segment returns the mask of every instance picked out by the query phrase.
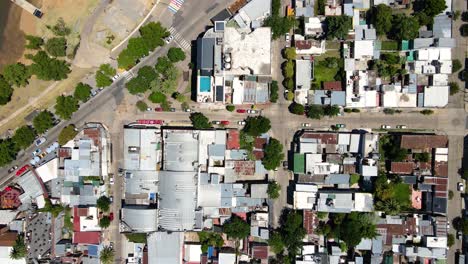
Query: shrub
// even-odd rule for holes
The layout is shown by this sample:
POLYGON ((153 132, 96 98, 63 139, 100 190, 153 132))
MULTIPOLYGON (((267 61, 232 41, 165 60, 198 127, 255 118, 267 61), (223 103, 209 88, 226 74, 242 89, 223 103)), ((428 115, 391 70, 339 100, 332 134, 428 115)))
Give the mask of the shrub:
POLYGON ((148 106, 145 102, 140 100, 141 101, 137 101, 136 106, 137 107, 139 111, 144 112, 142 111, 147 111, 145 110, 149 107, 148 106))
POLYGON ((235 110, 235 106, 233 105, 227 105, 226 108, 227 111, 232 112, 235 110))
POLYGON ((267 193, 270 199, 276 199, 278 198, 280 194, 279 193, 281 189, 281 186, 276 182, 269 182, 267 190, 267 193))
POLYGON ((168 51, 167 56, 171 62, 175 63, 181 61, 185 60, 186 56, 184 52, 181 48, 171 47, 168 51))
POLYGON ((393 115, 395 112, 395 110, 390 108, 386 108, 382 111, 386 114, 389 115, 393 115))
POLYGON ((75 126, 73 125, 69 125, 65 127, 64 127, 60 133, 58 137, 58 142, 60 145, 64 145, 69 141, 73 139, 78 133, 79 132, 75 131, 75 126))
POLYGON ((422 114, 425 115, 430 115, 434 113, 434 111, 429 109, 426 109, 419 112, 422 114))
POLYGON ((149 100, 154 103, 163 103, 167 99, 165 94, 164 94, 161 92, 152 92, 149 97, 149 100))

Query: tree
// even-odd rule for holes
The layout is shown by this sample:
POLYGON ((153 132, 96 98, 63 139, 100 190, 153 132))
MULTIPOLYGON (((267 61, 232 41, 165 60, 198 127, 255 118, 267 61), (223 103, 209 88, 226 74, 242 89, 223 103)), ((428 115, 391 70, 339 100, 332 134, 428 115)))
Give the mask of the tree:
POLYGON ((97 208, 104 212, 108 212, 110 208, 111 201, 110 200, 107 196, 100 196, 97 200, 96 202, 97 208))
POLYGON ((144 101, 137 101, 136 105, 139 111, 143 112, 147 110, 148 106, 144 101))
POLYGON ((95 76, 96 86, 101 88, 102 87, 106 87, 112 84, 112 79, 101 71, 97 71, 95 76))
POLYGON ((280 194, 281 186, 276 182, 269 182, 268 184, 267 193, 270 199, 276 199, 278 198, 280 194))
POLYGON ((145 66, 139 69, 137 78, 141 79, 141 84, 145 86, 147 90, 148 89, 150 88, 150 83, 158 78, 158 75, 153 67, 147 66, 145 66))
POLYGON ((293 102, 289 107, 289 111, 294 114, 299 115, 304 115, 305 111, 305 107, 302 105, 295 102, 293 102))
POLYGON ((467 22, 468 22, 468 11, 464 11, 464 13, 463 11, 461 15, 462 21, 467 22))
POLYGON ((72 96, 66 96, 62 95, 58 97, 57 97, 56 101, 55 110, 56 114, 62 118, 63 119, 67 120, 71 118, 72 114, 78 110, 78 103, 76 99, 72 96))
POLYGON ((5 166, 16 158, 16 154, 17 154, 13 141, 10 139, 3 139, 5 140, 0 140, 0 166, 5 166))
POLYGON ((434 111, 429 109, 425 109, 419 112, 422 114, 425 115, 431 115, 435 112, 434 111))
POLYGON ((344 220, 340 224, 336 224, 335 232, 337 233, 339 239, 343 240, 347 246, 352 248, 359 244, 363 238, 374 238, 378 235, 376 231, 376 226, 373 220, 372 214, 361 213, 355 212, 351 212, 350 214, 346 214, 344 220))
POLYGON ((278 82, 276 81, 272 81, 270 87, 270 102, 275 103, 277 102, 279 98, 278 91, 279 90, 278 86, 278 82))
POLYGON ((452 61, 452 73, 455 73, 459 71, 463 66, 459 59, 455 59, 453 60, 452 61))
POLYGON ((380 4, 378 5, 373 7, 371 11, 371 17, 372 23, 374 26, 378 35, 384 35, 391 31, 392 25, 392 8, 384 4, 380 4))
POLYGON ((246 123, 243 129, 243 131, 247 134, 251 136, 256 137, 260 135, 269 131, 271 127, 271 121, 267 118, 262 116, 258 116, 252 117, 254 116, 248 116, 245 121, 246 123))
POLYGON ((455 243, 455 238, 453 234, 449 233, 447 236, 447 247, 452 247, 455 243))
POLYGON ((283 64, 283 74, 285 78, 292 78, 294 75, 294 62, 290 60, 289 60, 284 63, 283 64))
POLYGON ((68 64, 62 60, 58 60, 54 58, 50 58, 44 51, 38 51, 35 55, 31 57, 33 63, 29 67, 32 74, 36 75, 38 79, 45 80, 59 80, 66 79, 71 71, 68 64))
POLYGON ((62 37, 57 37, 49 39, 46 43, 45 48, 45 49, 51 56, 58 57, 64 56, 66 55, 67 43, 66 39, 62 37))
POLYGON ((306 230, 303 228, 302 217, 295 211, 289 211, 285 217, 285 220, 283 224, 280 229, 280 232, 282 236, 282 240, 287 249, 290 258, 294 259, 301 249, 302 249, 303 241, 302 241, 306 234, 306 230))
POLYGON ((35 36, 31 35, 26 35, 25 38, 26 39, 28 43, 24 46, 28 49, 40 49, 44 42, 44 40, 40 37, 35 36))
POLYGON ((323 106, 323 110, 324 114, 331 117, 336 116, 340 113, 340 108, 336 105, 328 105, 324 107, 323 106))
POLYGON ((53 205, 50 199, 45 199, 45 204, 43 208, 39 209, 40 212, 47 212, 51 213, 54 218, 57 218, 59 214, 65 210, 65 208, 62 204, 58 203, 53 205))
POLYGON ((292 91, 288 91, 286 95, 286 99, 289 101, 292 101, 294 98, 294 93, 292 91))
POLYGON ((460 18, 461 14, 462 14, 460 10, 456 10, 453 14, 452 18, 455 22, 456 21, 460 18))
POLYGON ((223 226, 223 231, 229 238, 233 238, 237 240, 242 239, 246 237, 250 234, 250 225, 242 219, 236 215, 232 215, 230 219, 225 222, 223 226))
POLYGON ((232 112, 235 110, 235 106, 233 105, 227 105, 226 108, 227 111, 232 112))
POLYGON ((352 28, 352 18, 348 16, 327 16, 325 20, 325 23, 327 27, 326 34, 327 39, 331 40, 332 39, 345 39, 352 28))
POLYGON ((268 244, 273 252, 276 254, 281 254, 283 251, 285 246, 282 240, 281 234, 279 232, 275 231, 274 231, 272 232, 271 232, 268 240, 268 244))
POLYGON ((171 47, 168 51, 167 56, 170 61, 174 63, 185 60, 186 56, 184 52, 181 48, 173 47, 171 47))
POLYGON ((47 26, 47 28, 51 30, 55 35, 60 36, 66 36, 70 34, 71 33, 71 29, 67 26, 63 19, 63 18, 60 17, 54 26, 47 26))
POLYGON ((201 247, 202 253, 204 253, 208 252, 208 249, 210 246, 220 248, 224 245, 224 241, 222 237, 219 233, 204 231, 202 231, 197 233, 199 238, 199 240, 202 246, 201 247))
POLYGON ((396 64, 400 63, 400 57, 398 53, 384 53, 381 55, 381 59, 386 62, 384 63, 391 64, 396 64))
POLYGON ((290 60, 295 60, 296 58, 296 49, 293 47, 289 47, 284 49, 284 54, 283 54, 285 59, 290 60))
POLYGON ((99 221, 99 226, 102 228, 106 228, 110 226, 110 223, 111 221, 109 216, 103 216, 99 221))
POLYGON ((79 132, 75 131, 75 126, 73 125, 69 125, 65 127, 64 127, 60 133, 58 137, 58 142, 60 145, 64 145, 69 141, 73 139, 78 133, 79 132))
POLYGON ((190 113, 190 119, 194 128, 197 129, 206 129, 211 128, 211 125, 208 118, 200 112, 190 113))
POLYGON ((107 76, 110 77, 115 76, 117 72, 115 68, 114 68, 109 64, 101 64, 99 68, 99 72, 100 71, 107 76))
POLYGON ((147 47, 148 47, 149 51, 153 51, 156 47, 165 45, 163 39, 169 36, 171 34, 158 22, 151 22, 141 27, 139 31, 142 38, 145 42, 147 47))
POLYGON ((414 17, 407 16, 403 14, 397 14, 393 16, 393 27, 391 36, 395 39, 398 40, 408 40, 413 39, 417 37, 419 33, 419 27, 420 29, 419 21, 414 17))
POLYGON ((111 247, 107 246, 104 246, 102 250, 100 252, 100 256, 99 258, 102 264, 109 264, 113 263, 114 259, 114 251, 111 247))
POLYGON ((148 99, 152 102, 155 103, 162 103, 166 101, 166 95, 160 92, 152 92, 149 97, 148 99))
POLYGON ((27 126, 22 126, 16 130, 14 135, 12 138, 12 140, 15 145, 18 149, 25 149, 30 146, 33 142, 36 136, 35 132, 31 127, 27 126))
POLYGON ((452 200, 454 196, 454 192, 451 190, 449 190, 448 195, 449 200, 452 200))
POLYGON ((0 105, 4 105, 10 101, 13 93, 13 89, 9 83, 4 79, 2 75, 0 75, 0 105))
POLYGON ((132 79, 126 83, 126 87, 128 90, 130 94, 138 94, 146 92, 148 89, 148 88, 144 79, 136 77, 132 79))
POLYGON ((146 244, 147 242, 147 237, 146 233, 125 233, 125 235, 128 241, 135 243, 141 243, 146 244))
POLYGON ((42 110, 38 115, 34 117, 33 122, 34 129, 40 134, 44 133, 46 130, 54 126, 54 117, 52 113, 46 110, 42 110))
POLYGON ((350 184, 351 186, 359 182, 360 176, 359 174, 353 173, 350 176, 350 184))
POLYGON ((24 241, 24 237, 20 235, 17 236, 17 237, 10 253, 10 258, 16 260, 22 259, 26 257, 27 253, 27 249, 26 245, 24 241))
POLYGON ((29 83, 28 80, 30 77, 30 73, 28 69, 24 64, 20 63, 14 63, 16 64, 12 64, 5 66, 4 70, 3 75, 6 81, 7 81, 13 86, 22 87, 20 86, 25 86, 29 83))
POLYGON ((74 95, 74 97, 78 100, 85 102, 90 99, 91 93, 91 86, 87 84, 80 82, 80 84, 79 82, 75 88, 74 95))
POLYGON ((163 57, 159 57, 155 66, 156 71, 161 74, 165 74, 168 68, 171 68, 173 65, 170 59, 164 56, 163 57))
POLYGON ((397 199, 391 198, 383 201, 377 201, 376 204, 376 208, 377 208, 382 211, 389 215, 398 215, 402 210, 402 208, 400 204, 397 199))
POLYGON ((439 14, 446 9, 445 0, 424 0, 424 7, 423 12, 429 16, 432 17, 434 17, 439 14))
POLYGON ((273 170, 280 166, 281 162, 284 158, 283 147, 279 140, 278 140, 274 138, 270 138, 270 139, 264 150, 264 158, 262 159, 262 163, 267 170, 273 170))
POLYGON ((320 119, 323 117, 324 113, 323 109, 321 106, 317 105, 311 105, 307 108, 306 112, 307 116, 308 117, 312 119, 320 119))

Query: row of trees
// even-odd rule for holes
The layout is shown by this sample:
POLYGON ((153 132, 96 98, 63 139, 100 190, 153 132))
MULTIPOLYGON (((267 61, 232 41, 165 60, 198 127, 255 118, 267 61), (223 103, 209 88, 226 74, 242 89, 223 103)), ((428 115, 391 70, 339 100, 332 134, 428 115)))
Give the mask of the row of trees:
POLYGON ((281 0, 272 0, 271 11, 272 11, 270 16, 269 17, 265 19, 264 25, 270 27, 272 31, 272 39, 276 39, 284 35, 289 32, 291 28, 293 28, 296 24, 296 20, 292 17, 287 17, 281 16, 280 12, 281 8, 281 0))
POLYGON ((315 119, 320 119, 325 116, 334 117, 332 116, 337 116, 340 112, 340 108, 336 105, 324 105, 326 106, 318 105, 310 105, 306 107, 303 105, 293 102, 289 107, 289 111, 294 114, 298 115, 302 115, 306 114, 308 118, 315 119))
POLYGON ((132 38, 129 41, 126 49, 121 52, 118 57, 117 60, 119 68, 127 69, 131 67, 136 64, 139 59, 147 55, 156 48, 164 45, 164 39, 170 35, 168 31, 158 22, 151 22, 146 25, 140 28, 140 37, 132 38))
POLYGON ((276 255, 277 259, 283 263, 293 263, 297 254, 299 254, 303 244, 303 239, 306 235, 306 231, 303 227, 302 216, 295 211, 285 211, 283 216, 282 223, 281 227, 277 229, 270 233, 270 238, 268 242, 271 249, 276 255), (288 253, 285 257, 285 249, 288 253))

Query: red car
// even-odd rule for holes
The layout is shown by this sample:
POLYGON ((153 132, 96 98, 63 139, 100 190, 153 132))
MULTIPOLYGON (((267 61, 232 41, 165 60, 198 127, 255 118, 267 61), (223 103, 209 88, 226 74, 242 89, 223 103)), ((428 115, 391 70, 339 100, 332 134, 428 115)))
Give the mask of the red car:
POLYGON ((164 111, 163 110, 161 107, 157 107, 156 109, 155 107, 155 111, 160 112, 164 111))
POLYGON ((113 221, 114 217, 114 215, 112 211, 109 215, 110 222, 111 221, 113 221))
POLYGON ((138 124, 144 124, 151 125, 158 124, 160 125, 164 123, 164 121, 162 120, 156 120, 148 119, 145 119, 141 120, 137 120, 138 124))
POLYGON ((19 169, 16 173, 16 176, 20 176, 27 172, 29 170, 30 166, 29 165, 25 165, 19 169))
POLYGON ((244 109, 237 109, 237 111, 236 109, 237 113, 246 113, 246 110, 244 109))
POLYGON ((221 124, 224 125, 229 125, 230 122, 228 121, 221 121, 221 124))

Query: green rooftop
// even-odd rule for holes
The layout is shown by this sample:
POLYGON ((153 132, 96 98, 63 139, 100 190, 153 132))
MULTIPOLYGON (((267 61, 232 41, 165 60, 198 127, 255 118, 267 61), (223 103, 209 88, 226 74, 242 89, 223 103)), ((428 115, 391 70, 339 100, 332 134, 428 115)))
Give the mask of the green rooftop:
POLYGON ((297 153, 296 153, 294 155, 294 167, 293 169, 294 173, 299 174, 301 174, 305 173, 305 154, 297 153))
POLYGON ((409 41, 407 40, 402 40, 401 46, 401 50, 404 51, 408 51, 409 49, 409 41))
POLYGON ((410 62, 414 61, 414 51, 409 51, 407 56, 406 59, 406 60, 410 62))

